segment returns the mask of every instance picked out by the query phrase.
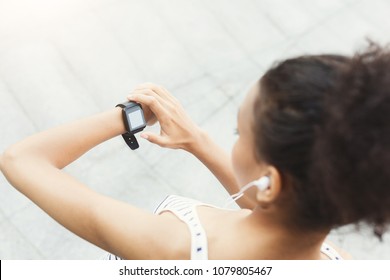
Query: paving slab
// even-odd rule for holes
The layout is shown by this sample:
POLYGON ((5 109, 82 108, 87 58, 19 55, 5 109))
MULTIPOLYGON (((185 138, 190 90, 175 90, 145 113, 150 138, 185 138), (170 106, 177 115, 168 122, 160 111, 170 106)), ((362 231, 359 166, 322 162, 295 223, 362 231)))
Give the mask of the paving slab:
POLYGON ((209 10, 202 1, 193 0, 189 1, 172 0, 171 5, 167 5, 163 2, 159 1, 152 1, 154 9, 167 25, 171 31, 178 43, 184 47, 191 58, 195 67, 199 67, 204 71, 212 71, 230 66, 231 64, 244 58, 246 54, 235 41, 218 19, 214 15, 213 11, 209 10), (171 9, 174 5, 175 9, 171 9))
POLYGON ((115 34, 104 21, 103 22, 95 12, 87 12, 82 15, 73 18, 64 25, 60 25, 51 32, 50 37, 58 52, 74 76, 74 79, 84 86, 89 95, 89 99, 92 104, 96 103, 101 109, 105 109, 109 106, 116 106, 115 102, 124 101, 127 95, 132 88, 138 84, 145 81, 145 75, 134 62, 132 51, 126 48, 120 43, 115 34))
POLYGON ((20 108, 30 118, 37 128, 42 129, 48 128, 61 123, 98 112, 98 109, 85 94, 82 88, 77 86, 77 80, 69 79, 69 74, 67 66, 58 54, 55 47, 47 41, 39 41, 24 44, 5 53, 0 54, 0 74, 4 83, 17 101, 20 108))
POLYGON ((0 252, 0 259, 4 260, 23 259, 44 259, 44 255, 25 237, 20 231, 17 227, 7 220, 3 220, 0 224, 0 245, 1 243, 0 252))
MULTIPOLYGON (((162 84, 178 98, 193 119, 205 130, 229 153, 237 138, 233 133, 238 109, 249 88, 276 60, 297 55, 330 52, 349 54, 359 46, 364 45, 364 36, 368 35, 380 42, 388 41, 388 0, 299 0, 285 1, 263 0, 224 1, 172 0, 163 1, 109 0, 60 1, 38 0, 31 4, 15 0, 0 2, 0 125, 3 129, 0 139, 0 150, 33 133, 70 120, 77 119, 110 108, 124 99, 131 89, 139 83, 148 81, 162 84)), ((151 211, 168 194, 183 195, 221 206, 225 204, 228 195, 215 177, 194 156, 182 151, 163 149, 140 138, 140 150, 130 151, 121 138, 117 137, 89 152, 65 170, 98 192, 151 211)), ((17 191, 0 174, 0 259, 99 259, 104 252, 63 228, 17 191)), ((348 251, 357 259, 390 259, 390 232, 380 242, 367 230, 356 231, 354 227, 345 227, 331 232, 330 239, 348 251)), ((148 129, 159 133, 157 125, 148 129)))
POLYGON ((173 33, 162 18, 158 16, 153 7, 149 5, 150 1, 124 1, 105 9, 95 11, 100 19, 106 24, 106 28, 110 31, 122 47, 133 60, 138 70, 143 76, 143 82, 163 83, 167 86, 172 87, 191 79, 202 74, 196 66, 181 43, 176 40, 175 33, 173 33))

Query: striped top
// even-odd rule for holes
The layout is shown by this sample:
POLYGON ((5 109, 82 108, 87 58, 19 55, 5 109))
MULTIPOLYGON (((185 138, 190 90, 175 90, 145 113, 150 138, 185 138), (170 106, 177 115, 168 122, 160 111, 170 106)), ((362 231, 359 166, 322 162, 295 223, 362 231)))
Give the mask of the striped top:
POLYGON ((199 219, 196 209, 197 206, 204 205, 208 205, 192 199, 191 199, 173 195, 170 195, 159 205, 155 211, 155 214, 159 214, 166 211, 169 211, 176 215, 177 217, 187 225, 190 231, 191 237, 191 260, 208 260, 208 251, 207 236, 205 231, 199 219))
MULTIPOLYGON (((206 233, 199 219, 196 209, 196 207, 204 205, 216 208, 217 207, 191 199, 174 195, 170 195, 165 198, 156 209, 154 213, 158 215, 164 212, 169 211, 175 215, 188 226, 191 236, 191 260, 208 260, 208 246, 206 233)), ((321 248, 321 252, 327 256, 330 260, 339 260, 343 259, 336 250, 326 243, 324 242, 321 248)), ((104 259, 109 260, 120 260, 120 258, 109 253, 104 259)))

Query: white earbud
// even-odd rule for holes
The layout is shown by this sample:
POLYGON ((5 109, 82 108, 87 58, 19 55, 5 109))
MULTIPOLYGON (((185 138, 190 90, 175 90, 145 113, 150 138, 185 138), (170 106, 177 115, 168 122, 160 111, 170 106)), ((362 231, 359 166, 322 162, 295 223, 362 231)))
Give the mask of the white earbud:
POLYGON ((242 187, 238 193, 234 194, 230 197, 231 201, 225 205, 225 207, 233 202, 237 200, 243 196, 245 191, 254 186, 256 186, 260 191, 264 191, 268 189, 270 185, 270 177, 266 176, 263 176, 257 180, 253 181, 242 187))
POLYGON ((256 186, 260 191, 265 191, 269 186, 270 182, 270 178, 268 176, 264 176, 259 179, 253 182, 252 184, 256 186))

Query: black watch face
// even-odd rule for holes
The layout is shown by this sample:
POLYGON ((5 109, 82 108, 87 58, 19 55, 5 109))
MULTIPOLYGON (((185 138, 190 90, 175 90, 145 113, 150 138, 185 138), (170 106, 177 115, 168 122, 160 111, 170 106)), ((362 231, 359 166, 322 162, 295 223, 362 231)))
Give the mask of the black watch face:
POLYGON ((138 105, 127 109, 126 110, 126 116, 128 121, 130 132, 134 132, 134 133, 141 129, 142 130, 146 125, 146 124, 142 108, 138 105))

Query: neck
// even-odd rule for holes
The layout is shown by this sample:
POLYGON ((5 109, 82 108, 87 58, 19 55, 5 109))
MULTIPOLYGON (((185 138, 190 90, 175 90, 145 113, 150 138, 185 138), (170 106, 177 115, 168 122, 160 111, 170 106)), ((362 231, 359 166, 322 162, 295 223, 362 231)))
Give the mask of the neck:
POLYGON ((246 223, 253 232, 254 236, 259 236, 257 246, 253 246, 254 252, 259 250, 256 248, 262 248, 260 253, 262 258, 267 259, 322 259, 320 249, 329 231, 328 230, 314 231, 302 230, 286 222, 285 217, 274 211, 257 208, 248 216, 247 215, 246 223))

